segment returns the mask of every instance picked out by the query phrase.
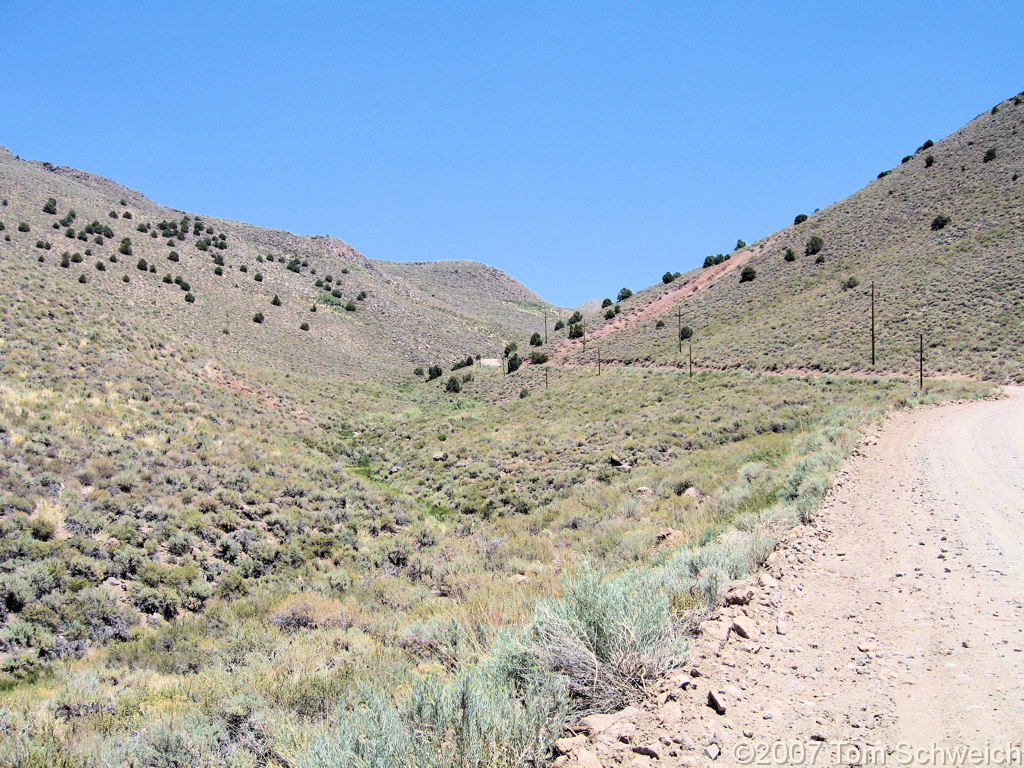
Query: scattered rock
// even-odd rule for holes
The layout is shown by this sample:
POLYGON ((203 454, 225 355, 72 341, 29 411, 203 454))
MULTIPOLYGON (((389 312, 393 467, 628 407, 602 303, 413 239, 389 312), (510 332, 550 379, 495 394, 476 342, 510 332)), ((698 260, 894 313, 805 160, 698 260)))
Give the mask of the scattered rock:
POLYGON ((613 725, 625 718, 630 718, 640 714, 640 710, 635 707, 630 706, 616 713, 610 714, 600 714, 592 715, 582 718, 581 723, 582 727, 592 736, 597 735, 607 730, 613 725))
POLYGON ((707 702, 708 706, 714 710, 717 714, 722 715, 726 712, 726 707, 719 694, 717 694, 713 691, 708 692, 707 702))
POLYGON ((561 755, 568 755, 585 745, 587 740, 585 736, 581 735, 559 739, 554 742, 554 748, 557 753, 561 755))
POLYGON ((448 454, 445 452, 434 452, 431 458, 435 461, 444 461, 448 459, 448 454))
POLYGON ((581 748, 576 753, 576 765, 580 768, 602 768, 602 764, 596 755, 592 752, 586 749, 581 748))
POLYGON ((748 617, 744 616, 737 616, 733 621, 731 629, 744 639, 754 639, 760 635, 756 622, 748 617))
POLYGON ((632 751, 635 753, 656 759, 660 759, 660 745, 655 742, 643 745, 636 745, 632 747, 632 751))
POLYGON ((609 460, 610 465, 616 467, 621 467, 624 463, 622 459, 618 456, 613 454, 609 460))
POLYGON ((704 748, 703 752, 708 758, 712 760, 716 760, 721 753, 720 747, 717 744, 713 743, 704 748))
POLYGON ((726 592, 723 601, 726 606, 741 606, 748 605, 754 597, 754 591, 747 585, 739 585, 731 588, 726 592))
POLYGON ((645 486, 641 486, 636 489, 636 493, 639 495, 653 495, 654 491, 649 487, 645 486))

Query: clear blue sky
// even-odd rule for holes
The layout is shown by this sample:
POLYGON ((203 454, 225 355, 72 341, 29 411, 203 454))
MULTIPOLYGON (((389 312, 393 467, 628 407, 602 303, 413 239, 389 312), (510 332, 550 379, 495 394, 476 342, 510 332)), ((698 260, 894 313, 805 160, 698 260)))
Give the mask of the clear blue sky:
POLYGON ((1024 2, 617 2, 192 2, 0 2, 0 143, 19 155, 102 173, 171 207, 309 234, 332 234, 374 259, 476 259, 503 269, 555 303, 566 305, 652 284, 666 269, 684 271, 743 239, 752 241, 811 211, 847 196, 929 138, 938 139, 1024 87, 1024 2))

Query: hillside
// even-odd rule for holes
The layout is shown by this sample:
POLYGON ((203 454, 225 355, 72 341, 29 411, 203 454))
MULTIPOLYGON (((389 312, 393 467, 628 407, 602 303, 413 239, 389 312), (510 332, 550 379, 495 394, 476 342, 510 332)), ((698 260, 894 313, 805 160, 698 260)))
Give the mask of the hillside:
POLYGON ((926 143, 851 196, 734 253, 721 265, 688 273, 674 281, 649 288, 620 303, 621 313, 608 321, 601 311, 587 317, 588 347, 584 355, 581 341, 566 342, 563 334, 555 350, 571 362, 594 362, 598 348, 604 360, 675 365, 686 359, 676 351, 677 308, 683 324, 692 328, 695 363, 714 368, 742 367, 775 370, 871 371, 906 374, 917 373, 918 333, 924 334, 926 375, 956 374, 1000 380, 1024 380, 1024 154, 1024 97, 1012 97, 940 141, 926 143), (874 282, 876 295, 876 366, 871 367, 870 290, 874 282), (740 282, 743 265, 756 270, 754 281, 740 282), (818 253, 807 244, 816 236, 822 242, 818 253))
POLYGON ((239 361, 300 372, 327 373, 353 379, 394 379, 396 372, 408 380, 415 365, 446 364, 463 357, 502 348, 506 340, 538 330, 547 303, 506 274, 476 262, 390 263, 366 258, 344 242, 325 236, 303 236, 169 209, 107 179, 50 163, 24 161, 0 148, 0 225, 0 268, 8 280, 31 279, 37 290, 74 298, 83 311, 132 315, 239 361), (50 198, 55 201, 50 213, 43 210, 50 198), (263 323, 252 321, 261 312, 263 323))

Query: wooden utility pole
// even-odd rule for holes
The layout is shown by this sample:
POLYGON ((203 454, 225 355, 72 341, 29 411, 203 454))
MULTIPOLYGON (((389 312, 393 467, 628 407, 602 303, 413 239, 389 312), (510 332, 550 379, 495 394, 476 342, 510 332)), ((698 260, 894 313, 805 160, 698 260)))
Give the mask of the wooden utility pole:
POLYGON ((678 348, 678 352, 681 353, 681 344, 682 340, 681 331, 681 305, 677 309, 677 326, 678 348))
POLYGON ((876 362, 876 346, 875 323, 875 285, 872 281, 871 288, 871 362, 873 368, 876 362))
POLYGON ((545 391, 547 391, 548 387, 548 372, 546 368, 545 369, 544 373, 545 381, 545 391))
POLYGON ((545 346, 548 342, 547 329, 547 311, 545 308, 544 313, 544 340, 545 346))
POLYGON ((582 349, 584 353, 586 350, 586 338, 585 319, 581 320, 581 324, 583 332, 582 339, 582 349))
POLYGON ((689 377, 692 381, 693 366, 692 349, 692 341, 689 345, 689 377))
POLYGON ((923 334, 919 334, 919 389, 923 391, 923 334))

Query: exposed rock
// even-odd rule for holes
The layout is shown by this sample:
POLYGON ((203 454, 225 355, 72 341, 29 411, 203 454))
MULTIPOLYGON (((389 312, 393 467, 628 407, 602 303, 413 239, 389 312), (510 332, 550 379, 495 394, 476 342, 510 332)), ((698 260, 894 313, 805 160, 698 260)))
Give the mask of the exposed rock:
POLYGON ((723 601, 726 606, 737 606, 748 605, 754 597, 754 591, 747 585, 738 585, 729 589, 725 595, 723 601))
POLYGON ((641 486, 636 489, 636 493, 639 495, 653 495, 654 491, 650 488, 646 486, 641 486))
POLYGON ((435 452, 432 456, 432 460, 437 461, 444 461, 448 459, 448 454, 445 452, 435 452))
POLYGON ((580 768, 602 768, 602 764, 596 755, 592 752, 586 749, 581 748, 576 753, 576 765, 580 768))
POLYGON ((682 709, 678 703, 674 702, 668 702, 661 707, 658 712, 658 717, 662 724, 667 726, 681 722, 683 715, 682 709))
POLYGON ((704 748, 703 752, 708 758, 712 760, 716 760, 721 753, 720 747, 717 744, 713 743, 704 748))
POLYGON ((636 745, 632 747, 632 751, 635 753, 656 759, 660 759, 661 753, 661 745, 655 742, 642 745, 636 745))
POLYGON ((608 714, 600 714, 592 715, 582 718, 581 723, 582 727, 592 736, 602 733, 621 720, 628 719, 640 714, 640 710, 635 707, 630 706, 616 713, 608 714))
POLYGON ((624 463, 622 459, 618 456, 613 454, 609 460, 610 465, 616 467, 621 467, 624 463))

